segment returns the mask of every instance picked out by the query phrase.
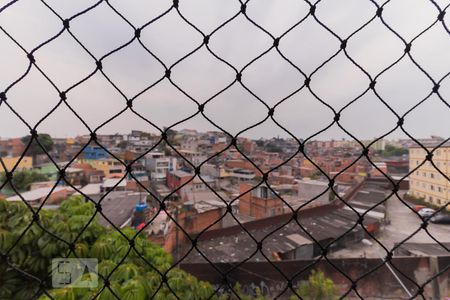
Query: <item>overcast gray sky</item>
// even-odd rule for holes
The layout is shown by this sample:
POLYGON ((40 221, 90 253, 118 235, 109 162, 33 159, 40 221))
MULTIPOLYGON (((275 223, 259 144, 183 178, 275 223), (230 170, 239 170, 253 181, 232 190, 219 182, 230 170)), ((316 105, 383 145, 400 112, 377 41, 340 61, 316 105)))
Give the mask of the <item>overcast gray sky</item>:
MULTIPOLYGON (((236 75, 232 69, 215 58, 204 47, 173 68, 171 79, 199 102, 203 102, 233 81, 236 75)), ((303 85, 304 77, 273 49, 243 72, 242 81, 270 107, 303 85)), ((62 29, 61 21, 38 0, 20 0, 0 13, 0 25, 29 51, 62 29)), ((135 33, 105 2, 71 22, 70 29, 96 57, 100 57, 131 39, 135 33)), ((36 62, 62 91, 95 70, 95 62, 65 31, 61 36, 35 53, 36 62)), ((164 74, 164 68, 135 41, 103 61, 104 71, 130 99, 164 74)), ((281 39, 279 50, 302 70, 308 74, 339 49, 339 41, 310 17, 281 39)), ((311 77, 311 89, 337 111, 367 88, 370 80, 341 53, 311 77)), ((377 19, 350 39, 347 46, 348 54, 374 77, 403 54, 404 44, 377 19)), ((239 69, 272 45, 272 39, 240 15, 211 37, 209 46, 218 55, 239 69)), ((141 35, 142 42, 168 66, 201 44, 202 36, 188 25, 173 11, 144 29, 141 35)), ((406 57, 377 80, 376 91, 401 115, 428 94, 432 87, 431 81, 406 57)), ((68 101, 93 130, 124 107, 125 100, 99 73, 68 93, 68 101)), ((266 118, 267 109, 237 83, 206 105, 205 114, 233 134, 266 118)), ((134 109, 161 127, 170 125, 196 112, 198 107, 165 79, 135 100, 134 109)), ((303 89, 276 108, 274 117, 299 138, 305 138, 327 126, 334 115, 307 90, 303 89)), ((33 127, 59 100, 57 92, 36 69, 32 68, 29 74, 7 93, 8 101, 33 127)), ((341 124, 360 139, 383 135, 396 125, 396 117, 370 92, 342 112, 341 124)), ((316 17, 344 39, 374 15, 377 8, 369 1, 355 0, 324 0, 317 6, 316 17)), ((276 37, 280 35, 308 13, 310 7, 301 1, 287 0, 253 0, 248 3, 247 15, 276 37)), ((408 41, 437 19, 437 9, 428 0, 392 0, 382 12, 386 22, 408 41)), ((450 36, 439 23, 412 43, 411 54, 436 81, 450 71, 450 36)), ((413 136, 424 137, 433 134, 449 137, 450 110, 434 95, 405 119, 405 127, 413 136)), ((239 1, 180 0, 180 12, 205 33, 209 33, 239 10, 239 1)), ((7 36, 0 32, 0 92, 25 72, 28 65, 27 57, 7 36)), ((111 4, 136 26, 141 26, 170 7, 173 1, 128 1, 110 0, 111 4)), ((61 106, 38 127, 38 132, 47 132, 54 136, 67 137, 89 132, 65 106, 61 106)), ((128 111, 99 130, 99 133, 126 133, 133 129, 157 131, 128 111)), ((23 136, 29 131, 5 105, 0 105, 0 137, 23 136)), ((96 1, 46 0, 64 19, 90 6, 96 1)), ((269 119, 262 125, 245 133, 249 137, 287 136, 269 119)), ((176 129, 191 128, 203 131, 216 129, 200 115, 180 125, 176 129)), ((349 137, 335 125, 317 138, 320 139, 349 137)), ((439 92, 445 100, 450 101, 450 77, 442 82, 439 92)), ((406 137, 399 130, 387 138, 406 137)), ((450 28, 449 12, 443 19, 450 28)), ((448 1, 438 1, 442 8, 448 5, 448 1)), ((0 0, 0 7, 10 1, 0 0)))

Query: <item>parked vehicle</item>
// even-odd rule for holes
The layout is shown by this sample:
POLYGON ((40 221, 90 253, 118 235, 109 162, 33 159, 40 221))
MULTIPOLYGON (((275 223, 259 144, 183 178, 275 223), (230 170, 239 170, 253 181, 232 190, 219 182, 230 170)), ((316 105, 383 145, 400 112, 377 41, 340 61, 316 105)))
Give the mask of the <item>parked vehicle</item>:
POLYGON ((418 213, 422 218, 428 218, 432 216, 432 215, 435 211, 434 209, 428 208, 423 208, 419 210, 418 213))
POLYGON ((433 216, 430 220, 432 223, 441 224, 450 224, 450 214, 448 213, 440 212, 433 216))
POLYGON ((428 208, 424 205, 414 205, 413 207, 414 211, 419 212, 421 209, 426 208, 428 208))

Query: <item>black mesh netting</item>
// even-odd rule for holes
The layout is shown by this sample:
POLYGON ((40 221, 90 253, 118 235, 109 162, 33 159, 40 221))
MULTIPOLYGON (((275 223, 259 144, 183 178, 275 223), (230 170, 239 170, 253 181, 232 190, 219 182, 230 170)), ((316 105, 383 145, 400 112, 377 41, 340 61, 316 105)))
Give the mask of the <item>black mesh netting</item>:
MULTIPOLYGON (((32 215, 30 222, 19 237, 1 254, 3 263, 19 274, 18 280, 37 283, 36 298, 43 294, 51 298, 49 282, 50 275, 46 278, 38 278, 14 265, 11 254, 28 231, 38 228, 66 246, 69 250, 60 256, 79 256, 76 250, 77 241, 96 216, 102 216, 129 244, 126 254, 110 272, 99 279, 104 285, 95 297, 108 289, 113 297, 120 299, 108 283, 120 265, 130 255, 137 255, 143 264, 149 264, 158 274, 159 285, 152 298, 157 297, 158 291, 164 286, 169 289, 175 298, 180 298, 170 284, 169 274, 193 252, 200 254, 222 278, 223 283, 205 298, 212 298, 227 290, 231 296, 240 298, 230 274, 258 255, 281 275, 285 283, 277 297, 293 294, 298 296, 294 284, 299 276, 323 260, 349 281, 349 289, 339 297, 362 297, 357 284, 387 264, 410 285, 410 298, 425 298, 424 289, 437 277, 448 272, 448 265, 432 276, 419 283, 403 272, 393 260, 394 251, 420 231, 425 231, 430 238, 448 252, 446 245, 433 236, 428 229, 428 219, 424 219, 410 235, 392 247, 387 247, 363 225, 365 218, 372 211, 383 205, 390 197, 396 196, 406 208, 418 215, 403 199, 398 192, 403 181, 425 164, 431 164, 438 173, 448 181, 448 175, 433 160, 433 156, 440 147, 448 142, 448 137, 432 148, 422 143, 405 129, 407 116, 436 96, 448 110, 449 106, 439 89, 450 73, 438 78, 431 75, 413 55, 414 45, 428 32, 439 27, 450 33, 446 20, 446 11, 450 4, 440 5, 433 0, 423 1, 434 8, 435 17, 419 34, 407 39, 395 30, 384 17, 392 1, 383 2, 370 0, 371 16, 358 28, 346 36, 339 35, 322 21, 318 13, 326 0, 314 2, 304 1, 308 8, 303 14, 299 13, 295 24, 279 36, 275 36, 253 19, 249 13, 252 7, 259 5, 257 1, 239 1, 239 7, 232 15, 224 16, 221 24, 211 31, 205 33, 183 13, 182 5, 176 0, 168 6, 167 10, 150 20, 140 27, 136 27, 111 1, 101 0, 65 20, 48 2, 40 0, 41 5, 59 19, 61 24, 58 32, 31 49, 24 46, 11 32, 0 26, 1 33, 14 43, 18 52, 27 57, 29 65, 14 81, 2 84, 3 89, 0 93, 0 107, 15 115, 29 130, 31 137, 22 156, 36 142, 59 171, 58 179, 82 194, 79 188, 66 179, 66 171, 88 145, 95 145, 100 147, 127 169, 123 179, 130 176, 146 192, 159 202, 157 213, 133 236, 127 235, 102 212, 102 203, 109 196, 107 191, 98 202, 85 195, 86 199, 95 205, 96 210, 89 222, 80 228, 78 236, 66 239, 51 231, 40 221, 43 206, 57 185, 53 187, 45 201, 35 208, 22 198, 32 215), (270 173, 280 168, 299 154, 312 164, 329 183, 327 191, 332 191, 340 203, 355 215, 355 223, 337 238, 325 244, 320 242, 302 223, 302 207, 294 208, 270 186, 270 173), (166 200, 196 178, 200 179, 225 205, 227 213, 195 235, 190 235, 177 221, 175 213, 166 200), (154 190, 142 184, 133 172, 134 163, 165 142, 172 153, 176 153, 194 172, 192 178, 163 197, 157 195, 154 190), (246 192, 229 200, 224 199, 202 176, 200 168, 230 149, 235 149, 262 174, 259 182, 246 192), (61 89, 36 59, 36 54, 63 35, 68 34, 92 60, 92 72, 65 90, 61 89), (65 107, 77 118, 90 133, 90 139, 66 165, 62 165, 47 152, 39 139, 40 125, 60 107, 65 107), (160 139, 149 149, 141 153, 129 163, 115 155, 97 139, 97 132, 125 113, 132 114, 160 133, 160 139), (104 68, 105 60, 114 58, 117 53, 130 45, 139 46, 159 63, 163 70, 156 80, 132 97, 126 95, 104 68), (201 236, 226 216, 231 216, 248 236, 255 249, 247 258, 234 264, 226 270, 216 267, 211 258, 203 253, 199 244, 201 236), (264 184, 291 210, 292 218, 282 222, 269 231, 257 236, 234 216, 232 206, 238 199, 264 184), (117 16, 134 32, 126 42, 101 56, 95 55, 72 30, 71 24, 86 15, 102 6, 117 16), (335 179, 360 160, 365 160, 383 175, 384 179, 390 184, 390 190, 385 197, 363 212, 355 208, 338 194, 334 187, 335 179), (141 255, 135 244, 135 238, 144 231, 163 210, 190 246, 184 253, 177 253, 176 261, 167 269, 162 271, 141 255), (246 84, 246 71, 270 53, 277 55, 286 63, 293 67, 301 78, 297 89, 271 106, 246 84), (199 99, 182 88, 182 84, 173 78, 177 67, 201 50, 210 53, 219 64, 234 72, 235 78, 206 99, 199 99), (366 77, 369 83, 366 88, 339 110, 335 109, 313 86, 316 74, 339 56, 344 55, 347 60, 366 77), (347 52, 347 45, 374 22, 379 22, 404 46, 404 51, 378 73, 370 74, 347 52), (227 137, 228 145, 196 166, 171 144, 168 134, 170 130, 191 119, 199 117, 204 119, 227 137), (268 120, 272 121, 286 134, 297 142, 297 148, 285 160, 265 171, 240 147, 238 138, 268 120), (175 14, 179 21, 193 29, 201 39, 198 45, 171 65, 167 64, 141 39, 141 35, 159 20, 167 17, 169 13, 175 14), (321 254, 293 274, 287 274, 263 251, 264 243, 277 230, 293 224, 321 249, 321 254), (232 135, 204 112, 220 95, 237 85, 267 109, 266 117, 232 135), (98 128, 91 128, 70 102, 71 94, 95 75, 104 77, 112 88, 123 97, 123 109, 112 117, 104 119, 98 128), (250 60, 241 68, 236 67, 213 50, 209 45, 218 34, 238 18, 242 18, 268 39, 266 49, 250 60), (397 112, 386 98, 377 91, 377 82, 397 65, 406 61, 412 63, 417 70, 425 76, 431 88, 425 97, 414 99, 415 103, 403 115, 397 112), (288 35, 307 22, 314 22, 338 43, 327 45, 334 53, 325 59, 311 72, 306 72, 283 52, 280 46, 288 35), (347 273, 328 257, 330 247, 359 227, 384 250, 385 258, 368 271, 358 276, 347 273), (372 159, 369 148, 395 131, 401 131, 427 153, 425 159, 409 170, 408 174, 396 180, 389 176, 372 159), (166 127, 160 127, 136 108, 136 101, 145 93, 164 82, 174 87, 198 108, 195 113, 166 127), (314 161, 306 150, 308 143, 331 127, 336 125, 360 145, 360 151, 351 164, 331 176, 314 161), (317 102, 332 115, 328 125, 306 138, 301 139, 283 126, 276 116, 277 109, 297 94, 305 90, 312 94, 317 102), (397 119, 390 130, 374 139, 368 144, 363 142, 343 126, 344 112, 370 93, 397 119), (15 107, 13 93, 34 69, 60 95, 57 103, 34 125, 19 113, 15 107)), ((11 180, 20 161, 14 167, 6 172, 6 181, 2 183, 1 189, 8 184, 21 197, 11 180)), ((4 2, 0 8, 0 20, 2 15, 21 1, 4 2)), ((445 211, 449 203, 448 199, 434 214, 445 211)), ((316 196, 303 205, 312 204, 320 195, 316 196)), ((65 72, 71 73, 71 65, 67 65, 65 72)), ((0 72, 11 72, 8 68, 0 72)))

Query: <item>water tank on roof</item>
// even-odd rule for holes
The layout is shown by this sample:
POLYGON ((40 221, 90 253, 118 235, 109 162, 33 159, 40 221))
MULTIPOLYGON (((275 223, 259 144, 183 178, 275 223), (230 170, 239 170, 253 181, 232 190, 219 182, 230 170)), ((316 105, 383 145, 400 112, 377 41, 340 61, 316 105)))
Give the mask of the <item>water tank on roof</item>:
POLYGON ((144 212, 147 208, 148 207, 147 203, 138 203, 137 205, 136 203, 135 210, 137 212, 144 212))

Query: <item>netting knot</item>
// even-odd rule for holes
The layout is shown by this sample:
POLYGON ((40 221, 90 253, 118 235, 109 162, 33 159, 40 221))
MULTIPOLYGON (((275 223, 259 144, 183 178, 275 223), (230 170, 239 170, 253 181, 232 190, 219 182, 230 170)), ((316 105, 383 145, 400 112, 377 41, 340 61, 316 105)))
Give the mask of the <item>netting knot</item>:
POLYGON ((102 62, 100 61, 96 61, 96 65, 98 70, 102 70, 102 62))
POLYGON ((411 49, 411 43, 409 43, 405 45, 404 53, 405 51, 405 53, 409 53, 411 49))
POLYGON ((328 248, 323 248, 322 251, 322 255, 325 256, 328 254, 328 248))
POLYGON ((440 87, 440 85, 436 83, 433 87, 432 91, 435 93, 437 93, 440 87))
POLYGON ((288 288, 292 289, 293 288, 292 281, 290 280, 288 280, 287 284, 288 288))
POLYGON ((236 146, 237 142, 235 137, 234 136, 231 140, 231 145, 236 146))
POLYGON ((131 165, 127 165, 125 168, 127 173, 131 173, 132 171, 132 165, 130 164, 131 165))
POLYGON ((203 42, 206 46, 209 42, 210 36, 208 35, 206 35, 203 40, 203 42))
POLYGON ((136 28, 138 29, 135 29, 135 33, 134 33, 136 38, 140 38, 141 33, 141 29, 140 28, 136 28))
POLYGON ((192 246, 195 247, 197 246, 197 239, 193 239, 191 242, 192 246))
POLYGON ((363 215, 362 217, 361 215, 358 219, 357 223, 361 225, 363 225, 364 219, 363 215))
POLYGON ((128 108, 132 108, 133 106, 133 101, 134 100, 131 99, 127 100, 127 106, 128 108))
POLYGON ((398 126, 402 126, 404 123, 404 119, 403 118, 399 118, 398 122, 397 123, 398 126))
POLYGON ((204 110, 204 106, 206 105, 202 104, 199 104, 198 107, 199 112, 203 112, 204 110))
POLYGON ((438 19, 439 21, 443 21, 446 11, 441 11, 439 15, 438 14, 438 19))
POLYGON ((2 101, 6 101, 7 99, 5 92, 0 92, 0 100, 2 101))
POLYGON ((160 204, 160 208, 161 210, 165 210, 166 208, 166 206, 164 202, 161 202, 160 204))
POLYGON ((270 108, 268 111, 268 116, 273 116, 274 112, 274 108, 270 108))
POLYGON ((309 86, 311 79, 309 78, 305 78, 304 84, 306 87, 310 87, 309 86))
POLYGON ((302 152, 303 154, 304 150, 304 144, 300 143, 302 144, 299 144, 298 151, 302 152))
POLYGON ((262 250, 263 243, 260 241, 258 242, 257 243, 257 250, 262 250))
POLYGON ((173 7, 178 8, 179 4, 179 0, 173 0, 173 7))
POLYGON ((240 12, 244 14, 246 13, 246 4, 241 4, 240 12))
POLYGON ((165 72, 165 77, 170 78, 171 74, 171 70, 167 69, 165 72))
POLYGON ((334 117, 334 121, 337 122, 340 120, 340 114, 338 113, 336 113, 334 117))
POLYGON ((31 138, 36 138, 38 135, 37 131, 35 130, 37 129, 33 129, 31 130, 30 131, 30 135, 33 137, 31 138))
POLYGON ((90 133, 90 136, 93 141, 95 141, 97 138, 97 136, 95 132, 91 132, 93 133, 90 133))
POLYGON ((66 174, 65 169, 61 169, 59 172, 59 176, 62 178, 64 178, 66 174))
POLYGON ((236 76, 236 80, 239 82, 241 82, 242 74, 241 73, 237 73, 236 76))
POLYGON ((278 47, 279 46, 280 38, 278 37, 279 38, 275 38, 274 41, 273 45, 274 47, 278 47))
POLYGON ((13 173, 11 172, 7 172, 6 171, 5 176, 8 181, 12 180, 13 176, 13 173))
POLYGON ((196 167, 194 170, 196 175, 199 175, 200 173, 200 167, 196 167))
POLYGON ((342 40, 341 42, 340 49, 342 49, 342 50, 346 48, 347 44, 347 40, 342 40))
POLYGON ((27 58, 29 59, 31 63, 35 63, 35 59, 32 53, 28 53, 30 54, 27 54, 27 58))
POLYGON ((74 243, 70 243, 69 246, 69 250, 72 252, 74 252, 76 248, 74 243))
POLYGON ((316 6, 314 5, 310 7, 310 14, 314 16, 316 8, 316 6))
POLYGON ((335 183, 334 179, 330 179, 329 182, 328 186, 331 188, 333 188, 335 183))
POLYGON ((65 29, 69 29, 70 27, 70 22, 69 24, 70 20, 69 19, 65 19, 64 21, 63 19, 63 25, 65 29))
POLYGON ((34 222, 39 222, 40 216, 39 218, 39 214, 34 214, 32 219, 33 219, 34 222))
POLYGON ((375 85, 376 85, 376 81, 374 80, 372 80, 369 86, 371 88, 369 89, 374 89, 375 85))
POLYGON ((103 280, 103 284, 105 287, 109 287, 110 285, 110 281, 106 278, 104 279, 103 280))
POLYGON ((362 152, 362 155, 367 156, 368 156, 369 152, 369 148, 364 148, 362 152))
POLYGON ((383 8, 384 7, 380 7, 378 8, 376 13, 377 17, 381 17, 382 16, 383 8))
POLYGON ((423 222, 422 222, 420 227, 422 228, 420 229, 426 229, 428 225, 428 223, 429 222, 425 221, 423 222))
POLYGON ((385 257, 386 262, 387 261, 390 261, 392 258, 392 253, 390 252, 388 252, 385 257))
POLYGON ((396 193, 401 189, 397 186, 399 185, 398 184, 394 185, 394 187, 392 188, 392 192, 396 193))
POLYGON ((228 213, 232 213, 232 206, 229 204, 227 204, 227 211, 228 213))
POLYGON ((431 161, 432 161, 433 155, 433 153, 428 153, 426 156, 426 160, 431 161))
POLYGON ((100 203, 97 203, 95 206, 97 211, 100 212, 102 211, 102 207, 100 203))
POLYGON ((134 239, 130 239, 132 240, 129 240, 129 245, 130 247, 134 247, 135 243, 134 239))
POLYGON ((297 220, 298 216, 298 211, 294 211, 292 214, 292 220, 297 220))
POLYGON ((267 181, 268 179, 268 174, 266 173, 265 172, 262 176, 263 181, 267 181))
POLYGON ((67 94, 63 91, 59 93, 60 99, 63 100, 63 101, 67 99, 66 95, 67 94))

